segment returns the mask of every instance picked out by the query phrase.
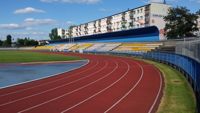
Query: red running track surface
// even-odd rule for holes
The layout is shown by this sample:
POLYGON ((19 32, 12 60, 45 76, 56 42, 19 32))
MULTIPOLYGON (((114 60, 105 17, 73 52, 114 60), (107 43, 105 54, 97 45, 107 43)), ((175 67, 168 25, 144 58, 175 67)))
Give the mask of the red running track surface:
POLYGON ((155 112, 158 106, 162 93, 163 81, 162 77, 160 73, 154 66, 141 61, 137 61, 129 58, 101 55, 78 54, 72 53, 50 53, 53 54, 62 54, 67 55, 78 56, 89 59, 90 62, 85 66, 75 70, 52 77, 47 78, 7 88, 0 89, 0 113, 151 113, 155 112))

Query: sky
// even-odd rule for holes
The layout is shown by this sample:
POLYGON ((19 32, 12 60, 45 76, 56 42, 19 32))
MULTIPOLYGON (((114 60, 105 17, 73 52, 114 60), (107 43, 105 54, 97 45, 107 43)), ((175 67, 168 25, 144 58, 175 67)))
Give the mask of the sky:
MULTIPOLYGON (((36 40, 40 40, 49 39, 48 35, 52 28, 60 27, 66 29, 71 25, 79 25, 79 24, 94 20, 114 14, 129 9, 137 7, 142 6, 151 2, 162 2, 162 0, 105 0, 0 0, 0 40, 5 40, 7 35, 9 34, 15 39, 20 38, 29 37, 36 40)), ((179 6, 184 6, 188 8, 192 12, 196 12, 200 7, 200 0, 166 0, 166 2, 174 7, 179 6)))

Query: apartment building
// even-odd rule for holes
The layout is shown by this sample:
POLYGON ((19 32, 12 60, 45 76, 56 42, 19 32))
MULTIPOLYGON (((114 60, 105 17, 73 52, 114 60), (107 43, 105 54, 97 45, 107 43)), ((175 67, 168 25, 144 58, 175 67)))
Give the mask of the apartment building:
POLYGON ((68 30, 67 30, 60 28, 56 28, 52 29, 50 34, 59 36, 63 39, 65 39, 67 34, 68 35, 69 35, 68 30))
POLYGON ((58 37, 59 36, 63 39, 64 39, 66 35, 66 31, 65 30, 61 28, 57 28, 56 30, 57 30, 58 37))
POLYGON ((170 5, 159 3, 151 3, 146 5, 132 9, 129 9, 125 11, 103 18, 92 21, 76 26, 75 25, 72 29, 72 37, 77 37, 91 35, 103 33, 113 32, 118 31, 131 29, 135 29, 143 27, 152 26, 157 26, 160 32, 160 40, 164 40, 165 39, 163 33, 164 35, 164 30, 165 23, 163 19, 163 17, 167 15, 168 10, 170 7, 170 5))
POLYGON ((197 21, 198 26, 197 24, 197 26, 199 30, 199 31, 195 32, 196 35, 200 37, 200 16, 199 17, 197 21))

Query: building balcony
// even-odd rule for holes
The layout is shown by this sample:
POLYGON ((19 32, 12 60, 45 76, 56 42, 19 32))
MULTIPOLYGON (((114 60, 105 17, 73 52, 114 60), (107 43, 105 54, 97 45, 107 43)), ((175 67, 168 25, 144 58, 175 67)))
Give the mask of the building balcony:
POLYGON ((108 26, 109 25, 113 23, 111 21, 107 21, 108 26))
POLYGON ((126 21, 121 21, 121 24, 124 25, 128 22, 125 20, 126 21))
POLYGON ((135 17, 132 15, 130 15, 129 18, 132 19, 135 17))
POLYGON ((123 17, 122 15, 122 21, 125 21, 126 20, 124 15, 123 17))
POLYGON ((145 9, 145 11, 150 11, 150 6, 146 6, 145 9))
POLYGON ((128 27, 126 25, 122 25, 121 29, 126 29, 128 27))
POLYGON ((98 32, 101 32, 101 29, 98 29, 98 32))

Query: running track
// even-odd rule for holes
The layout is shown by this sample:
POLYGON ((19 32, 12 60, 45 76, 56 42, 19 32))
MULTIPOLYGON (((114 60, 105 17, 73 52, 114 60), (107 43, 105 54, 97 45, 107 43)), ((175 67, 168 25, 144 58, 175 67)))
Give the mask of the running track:
POLYGON ((87 65, 81 68, 65 73, 52 77, 31 82, 7 88, 0 89, 0 113, 154 113, 156 110, 160 102, 160 98, 162 95, 163 80, 161 75, 159 71, 152 65, 145 63, 141 61, 137 61, 130 58, 116 57, 112 56, 100 55, 73 54, 59 53, 53 53, 56 54, 62 54, 69 55, 78 56, 89 59, 90 61, 87 65))

